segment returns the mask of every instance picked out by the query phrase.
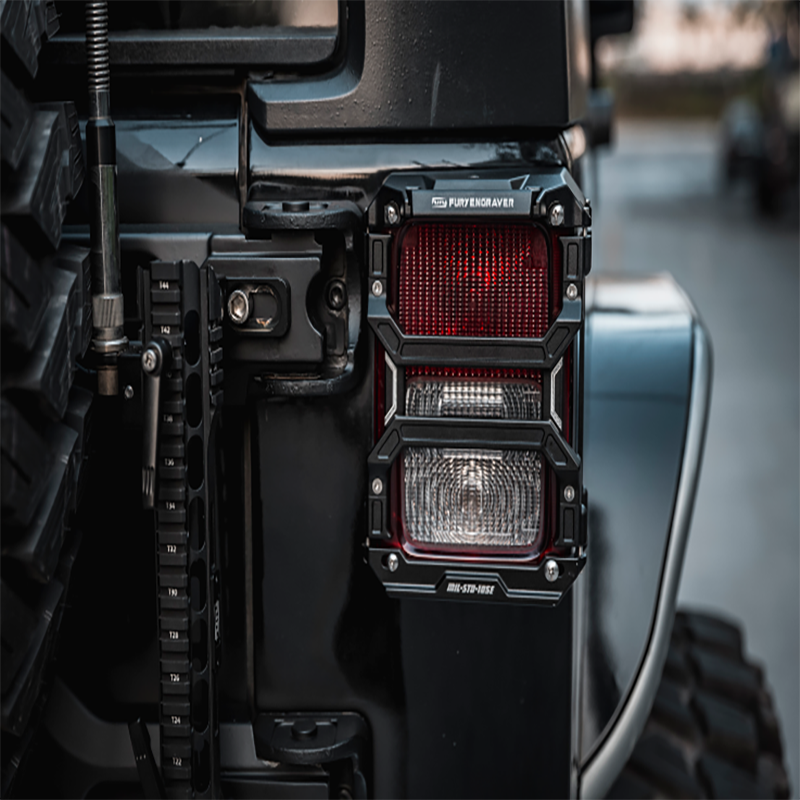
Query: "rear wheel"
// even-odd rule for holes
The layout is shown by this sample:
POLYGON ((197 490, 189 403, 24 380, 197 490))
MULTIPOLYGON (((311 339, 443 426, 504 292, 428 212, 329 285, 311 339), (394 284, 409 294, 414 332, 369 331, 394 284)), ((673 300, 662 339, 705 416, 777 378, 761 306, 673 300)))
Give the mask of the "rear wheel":
POLYGON ((678 612, 662 679, 647 726, 628 763, 607 796, 611 798, 789 798, 790 790, 785 769, 779 725, 761 668, 744 658, 742 633, 737 626, 718 617, 697 613, 678 612))

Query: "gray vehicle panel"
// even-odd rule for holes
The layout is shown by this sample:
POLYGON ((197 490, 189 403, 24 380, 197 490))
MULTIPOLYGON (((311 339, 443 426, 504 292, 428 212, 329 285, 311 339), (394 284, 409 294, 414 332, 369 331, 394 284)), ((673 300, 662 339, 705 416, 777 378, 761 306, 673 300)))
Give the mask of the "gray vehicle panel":
POLYGON ((708 340, 688 301, 670 278, 661 276, 633 281, 597 281, 593 286, 587 320, 585 474, 590 493, 589 562, 578 590, 577 607, 584 616, 579 625, 584 646, 580 683, 578 749, 582 767, 581 796, 603 796, 628 757, 649 713, 665 657, 702 449, 710 384, 710 352, 708 340))

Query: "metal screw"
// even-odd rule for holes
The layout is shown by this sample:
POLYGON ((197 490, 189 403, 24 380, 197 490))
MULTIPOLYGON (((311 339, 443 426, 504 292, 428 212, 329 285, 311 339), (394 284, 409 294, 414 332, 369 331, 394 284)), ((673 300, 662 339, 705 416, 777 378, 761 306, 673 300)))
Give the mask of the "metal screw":
POLYGON ((568 502, 572 502, 575 497, 575 492, 574 488, 570 485, 569 485, 564 488, 564 499, 568 502))
POLYGON ((375 478, 372 482, 371 487, 374 494, 379 495, 383 492, 383 484, 380 478, 375 478))
POLYGON ((126 385, 124 389, 124 398, 127 400, 131 400, 134 396, 134 388, 130 385, 126 385))
POLYGON ((343 282, 339 280, 334 280, 329 284, 327 292, 327 302, 329 307, 333 310, 337 311, 342 309, 346 302, 346 290, 343 282))
POLYGON ((372 285, 372 292, 374 296, 379 297, 383 294, 383 283, 379 280, 375 280, 372 285))
POLYGON ((400 220, 400 214, 399 209, 396 203, 390 202, 385 208, 385 220, 390 225, 396 225, 400 220))
POLYGON ((159 356, 158 351, 151 347, 151 348, 146 349, 142 355, 142 366, 145 372, 149 374, 153 373, 158 368, 159 356))
POLYGON ((572 283, 567 286, 566 293, 568 300, 575 300, 578 295, 578 290, 577 286, 573 283, 572 283))
POLYGON ((546 578, 548 582, 554 582, 558 578, 559 574, 559 568, 557 562, 551 559, 545 563, 544 568, 544 573, 546 578))
POLYGON ((399 560, 396 554, 392 553, 387 556, 386 562, 386 566, 390 572, 394 572, 398 569, 399 565, 399 560))
POLYGON ((559 203, 555 203, 550 207, 549 214, 549 221, 551 226, 558 227, 562 225, 565 218, 565 214, 563 206, 559 203))
POLYGON ((250 304, 248 294, 240 289, 235 289, 229 296, 227 305, 229 317, 234 324, 241 325, 249 318, 250 312, 250 304))

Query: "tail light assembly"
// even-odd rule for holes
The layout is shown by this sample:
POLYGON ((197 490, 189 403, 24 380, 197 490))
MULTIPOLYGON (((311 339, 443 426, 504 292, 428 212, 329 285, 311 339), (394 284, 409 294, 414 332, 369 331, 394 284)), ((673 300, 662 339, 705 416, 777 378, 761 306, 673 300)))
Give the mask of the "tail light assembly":
POLYGON ((590 266, 590 208, 566 169, 555 168, 527 175, 492 170, 482 173, 403 173, 390 176, 368 211, 369 319, 374 362, 374 445, 368 459, 368 561, 390 594, 556 604, 580 572, 585 561, 585 499, 581 467, 583 282, 590 266))

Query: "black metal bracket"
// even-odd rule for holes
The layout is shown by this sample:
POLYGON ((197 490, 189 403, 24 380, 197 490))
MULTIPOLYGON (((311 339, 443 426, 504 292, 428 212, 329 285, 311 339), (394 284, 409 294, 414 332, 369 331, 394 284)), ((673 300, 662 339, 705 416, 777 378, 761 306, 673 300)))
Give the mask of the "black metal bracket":
POLYGON ((251 199, 243 206, 242 225, 247 238, 259 238, 268 237, 272 231, 300 231, 337 230, 344 233, 346 245, 353 246, 353 233, 363 229, 364 219, 363 213, 353 201, 340 199, 283 201, 271 199, 251 199))
POLYGON ((384 290, 381 296, 370 296, 368 307, 369 324, 381 344, 397 365, 473 366, 478 367, 544 369, 552 369, 563 355, 581 328, 583 315, 581 298, 572 301, 565 299, 561 313, 542 339, 467 337, 411 336, 403 333, 387 308, 384 290))
POLYGON ((395 597, 432 597, 462 601, 516 601, 555 607, 585 566, 586 554, 567 557, 551 552, 541 563, 497 564, 483 563, 474 568, 453 560, 415 559, 398 549, 373 547, 369 550, 369 563, 382 581, 387 592, 395 597), (553 578, 548 578, 547 574, 552 562, 557 566, 558 574, 553 578))
POLYGON ((369 732, 366 722, 358 713, 290 713, 286 714, 259 714, 254 724, 254 736, 257 757, 262 760, 295 765, 331 765, 337 762, 350 762, 351 774, 339 777, 351 782, 350 786, 340 786, 335 796, 367 797, 367 780, 369 732), (342 790, 349 790, 349 795, 342 794, 342 790))
POLYGON ((569 282, 582 281, 591 270, 591 235, 587 233, 580 236, 563 236, 559 238, 562 254, 563 275, 565 286, 569 282))
POLYGON ((219 795, 219 767, 216 710, 216 672, 219 653, 218 521, 216 495, 216 440, 221 422, 223 371, 221 290, 213 269, 188 260, 171 262, 154 261, 141 272, 145 349, 141 363, 146 374, 151 364, 159 378, 158 392, 149 392, 147 431, 157 424, 158 442, 155 451, 154 520, 156 529, 160 684, 161 771, 169 796, 211 797, 219 795), (163 356, 171 351, 171 360, 163 356))
POLYGON ((557 227, 566 229, 588 227, 591 223, 591 210, 580 188, 565 167, 547 166, 530 173, 520 169, 460 170, 392 173, 386 180, 366 212, 370 232, 381 233, 400 227, 410 219, 434 219, 443 221, 457 219, 502 219, 508 221, 542 220, 548 218, 550 210, 559 203, 564 213, 557 227))
POLYGON ((436 595, 450 598, 518 600, 554 605, 582 569, 586 539, 585 510, 580 443, 581 340, 584 318, 584 279, 590 268, 590 206, 567 170, 547 167, 535 173, 493 169, 465 174, 458 172, 395 173, 387 179, 368 210, 366 253, 369 275, 368 321, 376 342, 384 350, 386 365, 385 429, 368 457, 368 561, 391 595, 436 595), (537 339, 465 337, 411 336, 404 334, 390 310, 387 297, 400 229, 411 220, 527 222, 545 229, 550 250, 550 231, 558 232, 558 250, 550 253, 551 265, 561 265, 554 278, 560 287, 560 312, 543 337, 537 339), (536 557, 487 554, 477 563, 444 554, 418 554, 399 546, 391 521, 391 496, 395 486, 393 466, 405 447, 445 447, 531 450, 541 453, 549 468, 548 504, 554 502, 554 538, 551 549, 536 557), (539 371, 542 391, 542 419, 535 421, 405 417, 405 365, 528 369, 539 371), (574 393, 570 419, 561 419, 556 412, 566 391, 574 393), (575 448, 569 444, 564 433, 568 425, 575 448))
POLYGON ((388 468, 404 447, 411 446, 534 450, 543 452, 554 469, 580 470, 581 459, 564 439, 561 433, 551 420, 496 420, 457 418, 395 416, 367 460, 371 468, 388 468))
POLYGON ((559 487, 560 499, 556 547, 572 547, 585 545, 580 524, 582 512, 580 493, 576 488, 581 486, 582 465, 580 457, 568 443, 552 420, 521 421, 517 420, 494 420, 395 416, 368 457, 370 539, 389 541, 392 537, 389 522, 388 498, 385 492, 375 493, 373 486, 390 487, 392 466, 405 447, 444 447, 529 450, 542 453, 550 466, 559 487), (563 497, 563 489, 566 485, 573 487, 574 493, 571 502, 563 497))

